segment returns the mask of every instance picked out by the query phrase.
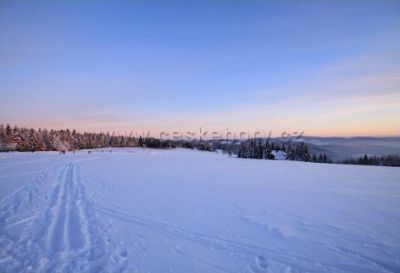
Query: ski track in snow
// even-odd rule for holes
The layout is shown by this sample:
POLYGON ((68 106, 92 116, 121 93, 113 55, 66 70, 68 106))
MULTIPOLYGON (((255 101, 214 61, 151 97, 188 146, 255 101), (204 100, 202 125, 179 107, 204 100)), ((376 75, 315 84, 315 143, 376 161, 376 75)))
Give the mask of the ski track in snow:
POLYGON ((109 238, 106 229, 97 221, 94 204, 87 197, 84 184, 81 178, 79 168, 76 164, 70 163, 61 167, 56 167, 40 176, 37 180, 24 186, 13 194, 1 202, 0 207, 2 212, 0 222, 0 272, 123 272, 126 266, 126 252, 122 251, 120 255, 109 238))

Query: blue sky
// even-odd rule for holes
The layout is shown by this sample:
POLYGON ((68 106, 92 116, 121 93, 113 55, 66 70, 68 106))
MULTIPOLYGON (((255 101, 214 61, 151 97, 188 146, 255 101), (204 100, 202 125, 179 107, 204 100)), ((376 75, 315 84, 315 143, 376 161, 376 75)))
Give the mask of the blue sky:
POLYGON ((227 129, 238 131, 270 130, 277 133, 284 131, 304 131, 306 135, 399 135, 400 99, 400 1, 373 1, 0 1, 0 122, 35 127, 62 128, 66 127, 92 131, 151 131, 156 134, 160 131, 177 131, 197 130, 201 127, 222 132, 227 129))

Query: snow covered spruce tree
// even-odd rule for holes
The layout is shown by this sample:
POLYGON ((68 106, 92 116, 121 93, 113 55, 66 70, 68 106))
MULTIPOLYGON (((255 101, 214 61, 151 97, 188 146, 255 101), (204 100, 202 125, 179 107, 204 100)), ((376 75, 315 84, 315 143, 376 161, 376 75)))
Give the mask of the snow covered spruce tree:
POLYGON ((286 158, 289 160, 298 161, 303 161, 310 162, 313 160, 312 159, 308 151, 308 146, 301 142, 300 145, 289 145, 286 158))

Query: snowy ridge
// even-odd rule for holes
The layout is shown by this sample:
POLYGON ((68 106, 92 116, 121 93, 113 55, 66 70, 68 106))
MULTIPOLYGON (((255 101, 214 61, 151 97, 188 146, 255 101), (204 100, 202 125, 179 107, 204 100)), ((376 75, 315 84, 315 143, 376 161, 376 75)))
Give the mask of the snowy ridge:
POLYGON ((79 168, 76 164, 71 163, 53 169, 48 173, 42 175, 34 182, 26 185, 1 203, 2 214, 1 218, 0 257, 0 272, 107 272, 111 270, 116 273, 124 270, 126 252, 121 255, 117 253, 106 232, 96 219, 94 211, 94 205, 87 199, 84 185, 81 178, 79 168))

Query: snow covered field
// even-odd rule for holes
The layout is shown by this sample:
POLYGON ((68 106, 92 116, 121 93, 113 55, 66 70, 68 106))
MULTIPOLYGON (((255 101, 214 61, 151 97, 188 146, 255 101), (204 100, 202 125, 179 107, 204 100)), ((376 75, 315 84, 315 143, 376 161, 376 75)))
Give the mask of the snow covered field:
POLYGON ((28 153, 0 153, 0 272, 226 272, 400 272, 400 168, 318 164, 296 162, 237 159, 214 153, 178 150, 114 149, 111 154, 107 148, 89 153, 85 151, 63 155, 52 152, 28 153))

